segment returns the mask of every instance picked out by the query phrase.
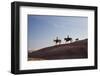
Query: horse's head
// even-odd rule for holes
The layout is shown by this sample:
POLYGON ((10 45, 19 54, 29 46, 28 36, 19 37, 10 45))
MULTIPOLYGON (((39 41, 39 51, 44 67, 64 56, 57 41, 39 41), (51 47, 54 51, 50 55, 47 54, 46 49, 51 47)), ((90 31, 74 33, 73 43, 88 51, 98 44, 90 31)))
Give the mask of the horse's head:
POLYGON ((65 41, 67 38, 64 38, 65 41))

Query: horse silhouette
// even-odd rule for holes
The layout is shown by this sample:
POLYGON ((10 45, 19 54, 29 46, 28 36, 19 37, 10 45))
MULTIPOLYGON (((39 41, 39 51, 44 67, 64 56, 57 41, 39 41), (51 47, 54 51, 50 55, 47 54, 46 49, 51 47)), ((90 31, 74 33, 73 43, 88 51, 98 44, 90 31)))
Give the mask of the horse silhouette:
POLYGON ((61 40, 60 39, 59 40, 57 36, 56 39, 53 41, 57 44, 55 45, 60 44, 61 44, 61 40))
POLYGON ((72 38, 71 37, 70 38, 68 34, 67 38, 64 38, 65 42, 69 42, 70 40, 70 44, 72 42, 72 38))
POLYGON ((80 39, 78 38, 74 39, 77 41, 80 39))

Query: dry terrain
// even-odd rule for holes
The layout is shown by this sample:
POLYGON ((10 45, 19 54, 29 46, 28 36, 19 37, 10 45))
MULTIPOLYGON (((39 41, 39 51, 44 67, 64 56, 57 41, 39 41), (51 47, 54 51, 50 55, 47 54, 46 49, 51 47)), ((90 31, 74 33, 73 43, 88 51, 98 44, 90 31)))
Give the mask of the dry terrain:
POLYGON ((77 41, 67 44, 62 44, 48 47, 40 49, 40 50, 35 51, 31 53, 28 53, 28 60, 48 60, 63 59, 75 59, 84 58, 88 58, 88 49, 87 51, 88 47, 88 39, 86 39, 77 41))

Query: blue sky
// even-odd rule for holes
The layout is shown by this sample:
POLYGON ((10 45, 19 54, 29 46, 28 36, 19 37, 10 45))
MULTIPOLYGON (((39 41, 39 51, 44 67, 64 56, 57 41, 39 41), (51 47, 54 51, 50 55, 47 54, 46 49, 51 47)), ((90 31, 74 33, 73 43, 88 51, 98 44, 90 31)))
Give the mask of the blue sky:
POLYGON ((83 39, 84 39, 88 37, 88 17, 84 17, 72 16, 50 16, 44 15, 46 16, 40 15, 28 15, 28 50, 30 49, 35 50, 46 47, 51 46, 53 46, 55 43, 53 41, 58 35, 58 38, 62 40, 62 43, 64 43, 64 38, 68 36, 66 35, 68 35, 74 39, 76 38, 83 39))

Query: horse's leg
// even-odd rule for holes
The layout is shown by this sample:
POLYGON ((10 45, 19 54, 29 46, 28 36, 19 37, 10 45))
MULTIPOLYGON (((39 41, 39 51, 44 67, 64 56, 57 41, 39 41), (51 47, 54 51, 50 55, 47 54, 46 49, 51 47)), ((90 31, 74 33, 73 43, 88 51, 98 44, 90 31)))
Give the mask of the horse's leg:
POLYGON ((65 41, 65 45, 67 43, 66 39, 65 41))
POLYGON ((72 39, 71 38, 70 43, 72 43, 72 39))
POLYGON ((61 44, 61 41, 58 43, 61 44))
POLYGON ((56 44, 57 46, 57 41, 56 44))
POLYGON ((61 45, 61 41, 60 39, 60 43, 61 45))
POLYGON ((57 42, 57 46, 59 44, 58 40, 57 42))

